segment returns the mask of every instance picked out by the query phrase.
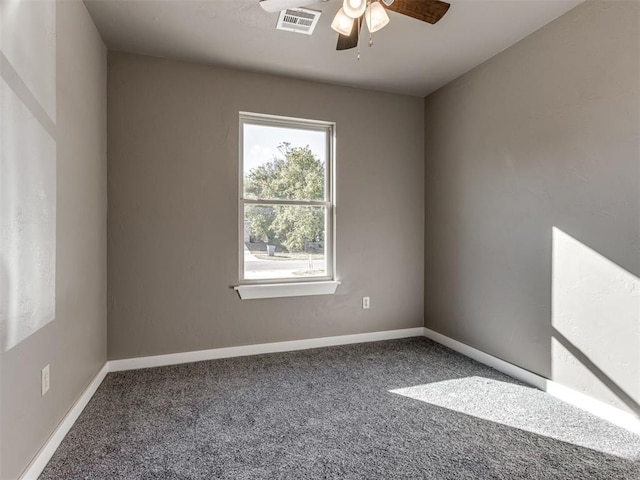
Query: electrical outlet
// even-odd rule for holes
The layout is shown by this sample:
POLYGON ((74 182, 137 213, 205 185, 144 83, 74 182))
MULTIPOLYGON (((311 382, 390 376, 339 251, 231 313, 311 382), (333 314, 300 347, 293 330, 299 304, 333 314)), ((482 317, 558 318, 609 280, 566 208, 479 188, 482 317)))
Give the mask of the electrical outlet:
POLYGON ((50 365, 48 364, 42 369, 41 374, 41 393, 43 397, 48 391, 50 387, 50 365))
POLYGON ((370 307, 370 297, 363 297, 362 300, 362 308, 365 309, 369 309, 370 307))

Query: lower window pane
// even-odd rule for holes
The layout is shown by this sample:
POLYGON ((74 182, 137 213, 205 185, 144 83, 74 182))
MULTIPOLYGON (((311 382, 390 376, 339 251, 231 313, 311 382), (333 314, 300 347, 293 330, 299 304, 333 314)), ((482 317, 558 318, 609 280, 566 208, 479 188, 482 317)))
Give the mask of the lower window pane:
POLYGON ((318 206, 251 204, 244 207, 244 278, 248 280, 261 279, 290 279, 316 277, 324 277, 328 275, 327 271, 325 251, 326 223, 326 207, 318 206))

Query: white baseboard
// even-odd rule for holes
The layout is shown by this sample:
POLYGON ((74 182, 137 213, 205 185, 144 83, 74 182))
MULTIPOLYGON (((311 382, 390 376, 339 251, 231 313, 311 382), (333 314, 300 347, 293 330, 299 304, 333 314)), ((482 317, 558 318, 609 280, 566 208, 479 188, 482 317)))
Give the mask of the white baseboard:
POLYGON ((20 478, 20 480, 36 480, 42 472, 62 441, 86 406, 95 393, 109 371, 108 361, 96 375, 89 385, 85 389, 65 416, 56 428, 45 444, 37 454, 20 478))
POLYGON ((269 343, 232 347, 220 348, 171 354, 116 360, 109 361, 109 371, 113 372, 120 371, 171 365, 225 358, 271 353, 292 351, 331 346, 361 343, 419 336, 424 336, 424 327, 416 327, 404 329, 367 333, 309 339, 269 343))
POLYGON ((640 418, 632 414, 615 407, 582 393, 547 379, 546 392, 553 396, 588 412, 636 434, 640 436, 640 418))
POLYGON ((625 429, 640 435, 640 418, 634 415, 577 391, 486 353, 424 327, 424 336, 452 349, 464 355, 543 391, 565 402, 575 406, 625 429))
POLYGON ((491 355, 427 328, 424 328, 424 336, 456 351, 466 356, 530 385, 539 389, 545 391, 547 379, 534 373, 491 355))

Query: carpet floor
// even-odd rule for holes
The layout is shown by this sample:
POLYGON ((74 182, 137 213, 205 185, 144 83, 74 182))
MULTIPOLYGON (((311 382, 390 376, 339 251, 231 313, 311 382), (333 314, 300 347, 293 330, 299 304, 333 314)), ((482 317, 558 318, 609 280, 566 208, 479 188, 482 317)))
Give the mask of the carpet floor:
POLYGON ((425 338, 406 339, 210 361, 109 374, 43 471, 41 480, 65 479, 468 479, 640 479, 640 437, 571 406, 425 338))

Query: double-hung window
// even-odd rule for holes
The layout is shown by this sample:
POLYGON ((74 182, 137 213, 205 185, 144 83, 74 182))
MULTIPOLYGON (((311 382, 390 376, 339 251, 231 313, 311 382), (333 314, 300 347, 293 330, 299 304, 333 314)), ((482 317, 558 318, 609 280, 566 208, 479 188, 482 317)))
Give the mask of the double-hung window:
POLYGON ((247 113, 240 113, 240 169, 239 230, 240 286, 236 288, 243 298, 254 298, 333 293, 337 285, 335 279, 334 208, 334 144, 335 124, 328 122, 279 117, 247 113))

